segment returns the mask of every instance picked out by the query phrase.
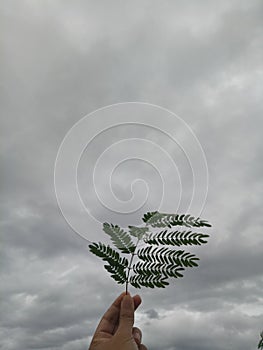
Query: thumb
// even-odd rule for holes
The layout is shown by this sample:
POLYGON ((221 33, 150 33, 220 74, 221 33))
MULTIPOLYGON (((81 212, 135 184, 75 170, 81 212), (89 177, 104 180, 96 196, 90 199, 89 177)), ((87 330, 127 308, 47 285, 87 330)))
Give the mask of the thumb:
POLYGON ((122 333, 122 335, 126 335, 129 336, 132 334, 132 330, 134 322, 134 302, 132 298, 129 294, 128 294, 123 297, 121 304, 119 322, 118 332, 122 333))

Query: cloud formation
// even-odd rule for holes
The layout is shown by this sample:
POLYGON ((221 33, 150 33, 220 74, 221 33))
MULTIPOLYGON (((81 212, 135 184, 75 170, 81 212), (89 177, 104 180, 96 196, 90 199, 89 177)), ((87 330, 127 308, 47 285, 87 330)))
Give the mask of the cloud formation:
MULTIPOLYGON (((51 350, 86 350, 100 317, 123 288, 114 284, 103 269, 103 264, 89 254, 86 241, 74 233, 64 220, 57 205, 53 182, 54 166, 58 149, 66 133, 80 118, 97 109, 110 104, 128 101, 147 102, 165 107, 179 115, 192 129, 202 144, 208 163, 210 181, 209 192, 203 215, 213 223, 213 232, 207 248, 197 249, 201 262, 197 270, 187 272, 182 280, 176 281, 164 290, 140 290, 143 301, 135 320, 143 331, 144 342, 149 349, 180 350, 246 350, 255 349, 263 326, 262 271, 263 242, 262 233, 262 70, 263 44, 262 1, 214 1, 194 2, 168 1, 164 2, 136 1, 132 3, 70 1, 4 1, 1 6, 2 45, 1 134, 2 185, 1 190, 1 255, 0 350, 46 349, 51 350)), ((161 146, 176 155, 187 198, 192 182, 189 169, 179 150, 162 135, 142 126, 116 128, 97 139, 86 152, 84 160, 90 167, 105 148, 119 139, 135 136, 156 139, 161 146)), ((128 200, 132 194, 130 184, 133 178, 143 177, 158 190, 147 204, 149 208, 158 205, 160 188, 158 174, 144 163, 134 161, 117 170, 113 179, 113 189, 120 200, 128 200)), ((118 216, 119 222, 114 221, 114 214, 100 206, 85 179, 89 167, 83 167, 83 189, 86 185, 86 198, 97 218, 127 226, 125 215, 118 216)), ((86 228, 96 237, 101 235, 100 225, 95 224, 86 228)), ((172 208, 175 195, 171 192, 165 205, 172 208)), ((72 214, 81 220, 81 215, 72 208, 72 214)), ((168 165, 163 171, 169 175, 171 169, 168 165)), ((102 178, 99 185, 102 191, 105 185, 102 178)), ((134 221, 142 213, 134 213, 134 221)))

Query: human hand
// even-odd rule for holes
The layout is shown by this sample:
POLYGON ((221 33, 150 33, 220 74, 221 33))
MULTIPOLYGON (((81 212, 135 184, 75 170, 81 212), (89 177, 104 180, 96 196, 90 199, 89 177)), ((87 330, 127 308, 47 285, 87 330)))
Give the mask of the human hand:
POLYGON ((137 295, 132 298, 129 294, 122 293, 113 303, 103 316, 94 334, 89 350, 148 350, 142 343, 141 345, 142 334, 139 328, 133 327, 134 321, 134 312, 141 303, 141 298, 137 295))

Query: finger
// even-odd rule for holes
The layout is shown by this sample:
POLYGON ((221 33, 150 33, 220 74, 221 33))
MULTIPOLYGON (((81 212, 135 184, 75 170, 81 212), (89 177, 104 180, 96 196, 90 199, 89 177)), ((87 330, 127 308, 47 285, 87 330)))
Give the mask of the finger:
POLYGON ((131 296, 128 294, 123 297, 121 304, 120 315, 119 322, 119 326, 117 332, 121 333, 124 337, 125 335, 130 336, 132 333, 132 329, 134 322, 134 301, 131 296))
MULTIPOLYGON (((133 298, 134 304, 134 310, 138 310, 137 309, 140 305, 142 301, 140 296, 139 295, 135 295, 133 298)), ((113 332, 114 335, 117 330, 119 325, 119 320, 118 320, 115 325, 113 332)))
POLYGON ((110 307, 103 316, 95 332, 95 334, 99 332, 105 332, 111 334, 113 334, 114 329, 116 324, 117 324, 119 317, 121 302, 125 293, 124 291, 115 301, 114 301, 110 307))
POLYGON ((134 310, 136 310, 138 308, 142 301, 140 296, 139 295, 135 295, 133 298, 134 302, 134 310))
POLYGON ((140 329, 136 327, 133 327, 132 332, 133 337, 135 341, 138 344, 136 345, 140 345, 141 343, 142 337, 142 333, 140 329))

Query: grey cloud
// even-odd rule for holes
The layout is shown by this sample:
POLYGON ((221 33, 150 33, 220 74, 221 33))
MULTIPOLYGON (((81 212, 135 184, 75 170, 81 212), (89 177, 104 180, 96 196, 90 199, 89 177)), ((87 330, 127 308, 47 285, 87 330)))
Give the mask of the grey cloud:
POLYGON ((159 317, 159 315, 157 311, 153 309, 148 309, 150 310, 146 310, 145 313, 148 317, 150 319, 158 319, 159 317))
MULTIPOLYGON (((86 241, 73 232, 63 218, 57 205, 53 187, 54 164, 58 148, 66 132, 82 117, 98 108, 112 103, 137 100, 161 105, 174 111, 186 121, 198 137, 206 154, 210 177, 209 194, 203 216, 214 224, 208 245, 195 250, 200 259, 200 265, 196 270, 187 271, 183 279, 174 281, 166 290, 139 290, 144 302, 137 312, 137 325, 143 329, 144 342, 150 349, 179 350, 216 349, 251 350, 256 348, 263 322, 262 293, 262 143, 262 3, 241 1, 206 1, 202 3, 169 1, 161 3, 135 1, 131 6, 114 2, 109 5, 104 2, 33 1, 1 3, 2 48, 1 127, 1 159, 3 165, 0 208, 1 212, 1 305, 0 350, 46 349, 51 350, 86 350, 100 317, 123 288, 112 281, 97 258, 89 254, 86 241)), ((118 129, 97 138, 85 154, 83 173, 83 189, 87 191, 86 199, 98 219, 126 226, 128 217, 110 212, 100 206, 91 187, 85 188, 85 163, 92 167, 101 151, 121 137, 134 135, 156 139, 164 149, 169 149, 175 157, 184 181, 185 203, 189 197, 192 181, 189 169, 180 152, 164 137, 148 129, 127 127, 118 129)), ((129 181, 133 176, 147 179, 152 187, 159 190, 157 175, 145 164, 134 162, 116 172, 113 187, 119 198, 126 200, 131 194, 129 181)), ((138 224, 143 213, 159 204, 156 191, 145 206, 131 216, 129 224, 138 224)), ((104 240, 99 223, 95 223, 85 229, 94 237, 104 240)), ((173 208, 175 195, 170 190, 169 207, 173 208)), ((72 207, 72 215, 81 220, 81 215, 72 207)), ((164 172, 169 174, 171 170, 168 164, 164 172)), ((131 287, 132 294, 139 292, 131 287)), ((113 160, 109 156, 107 166, 113 160)))

